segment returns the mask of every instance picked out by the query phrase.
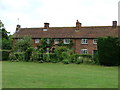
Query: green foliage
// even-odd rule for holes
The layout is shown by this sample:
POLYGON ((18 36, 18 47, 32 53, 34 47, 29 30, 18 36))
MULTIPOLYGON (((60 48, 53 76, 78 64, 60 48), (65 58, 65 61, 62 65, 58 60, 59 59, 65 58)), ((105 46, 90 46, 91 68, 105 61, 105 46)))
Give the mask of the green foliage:
POLYGON ((9 56, 10 50, 0 50, 0 53, 2 53, 2 60, 9 60, 9 56))
POLYGON ((41 40, 41 44, 38 46, 38 50, 39 48, 43 54, 44 52, 45 54, 46 50, 47 47, 51 48, 53 43, 53 39, 49 38, 42 38, 41 40), (47 44, 47 42, 48 42, 48 43, 47 44))
POLYGON ((31 59, 32 53, 32 51, 35 49, 32 47, 31 47, 27 48, 27 50, 25 52, 25 60, 28 61, 31 59))
POLYGON ((9 59, 12 61, 18 60, 17 59, 17 58, 15 54, 16 53, 11 52, 9 55, 9 59))
POLYGON ((19 51, 24 52, 30 47, 32 47, 33 41, 31 37, 27 36, 24 37, 16 42, 14 49, 15 51, 19 51))
POLYGON ((31 56, 30 57, 30 61, 38 61, 39 58, 38 53, 40 53, 36 50, 33 50, 31 56))
POLYGON ((4 50, 8 50, 12 49, 12 41, 10 37, 10 35, 7 35, 11 33, 9 32, 7 32, 7 31, 4 26, 4 25, 1 21, 0 19, 0 49, 4 50))
POLYGON ((50 62, 50 54, 49 53, 45 53, 44 55, 43 53, 43 60, 47 62, 50 62))
POLYGON ((100 63, 99 62, 99 58, 98 51, 93 57, 94 63, 99 65, 100 63))
POLYGON ((60 46, 55 49, 56 59, 59 61, 61 61, 65 59, 70 59, 70 55, 74 52, 68 48, 64 46, 60 46))
POLYGON ((9 38, 9 40, 4 38, 3 37, 2 42, 1 46, 2 44, 2 49, 5 50, 11 50, 12 48, 12 42, 9 38))
POLYGON ((98 41, 98 52, 99 56, 98 56, 100 64, 105 65, 120 65, 119 59, 120 57, 120 45, 119 40, 120 38, 114 37, 105 37, 103 38, 99 38, 98 41))
POLYGON ((69 60, 68 59, 64 59, 62 62, 65 64, 69 64, 69 60))
POLYGON ((76 65, 77 64, 83 63, 83 59, 85 58, 81 57, 78 57, 75 61, 76 65))
POLYGON ((60 44, 59 42, 58 46, 64 46, 70 49, 71 49, 74 44, 72 40, 70 40, 70 44, 64 44, 62 39, 60 39, 60 44))

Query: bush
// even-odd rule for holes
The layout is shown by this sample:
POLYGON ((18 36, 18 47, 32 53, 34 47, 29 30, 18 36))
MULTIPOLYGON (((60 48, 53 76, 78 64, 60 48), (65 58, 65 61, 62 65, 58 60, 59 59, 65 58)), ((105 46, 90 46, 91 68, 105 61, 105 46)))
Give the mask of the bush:
POLYGON ((10 50, 1 50, 0 53, 2 53, 2 60, 9 60, 9 56, 10 50))
POLYGON ((56 59, 60 62, 61 62, 65 59, 70 59, 70 55, 74 52, 68 48, 64 46, 60 46, 55 49, 56 59))
POLYGON ((50 53, 50 58, 52 63, 56 63, 60 61, 58 60, 56 55, 57 54, 53 53, 51 55, 50 53))
POLYGON ((44 53, 43 56, 43 60, 46 62, 50 62, 50 54, 48 53, 44 53))
POLYGON ((97 43, 98 47, 98 55, 99 61, 101 65, 111 65, 109 66, 116 65, 120 65, 119 58, 120 60, 120 42, 117 41, 120 39, 120 38, 114 37, 106 37, 102 38, 99 38, 98 41, 98 45, 97 43))
POLYGON ((33 47, 31 47, 27 48, 27 50, 25 52, 25 61, 27 61, 31 60, 32 53, 34 49, 33 47))
POLYGON ((15 60, 20 61, 24 61, 25 59, 25 53, 23 52, 14 52, 16 53, 11 52, 9 55, 9 59, 12 61, 17 61, 15 60))
POLYGON ((67 59, 66 59, 62 61, 64 64, 69 64, 69 60, 67 59))
POLYGON ((38 61, 39 59, 39 54, 37 50, 33 50, 30 57, 30 61, 38 61))
POLYGON ((75 63, 78 64, 83 63, 83 57, 80 57, 76 59, 75 63))
POLYGON ((99 63, 98 52, 93 56, 94 64, 101 64, 99 63))

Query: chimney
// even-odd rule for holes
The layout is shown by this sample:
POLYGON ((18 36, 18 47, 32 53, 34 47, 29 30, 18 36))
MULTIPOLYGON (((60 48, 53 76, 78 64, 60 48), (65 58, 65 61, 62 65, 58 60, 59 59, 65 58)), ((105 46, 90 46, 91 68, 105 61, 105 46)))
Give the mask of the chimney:
POLYGON ((44 28, 47 29, 49 28, 49 23, 44 23, 44 28))
POLYGON ((18 31, 21 27, 19 24, 16 26, 16 31, 18 31))
POLYGON ((76 24, 76 30, 80 30, 81 26, 81 24, 77 19, 76 24))
POLYGON ((116 29, 117 25, 117 21, 113 21, 112 26, 113 29, 116 29))

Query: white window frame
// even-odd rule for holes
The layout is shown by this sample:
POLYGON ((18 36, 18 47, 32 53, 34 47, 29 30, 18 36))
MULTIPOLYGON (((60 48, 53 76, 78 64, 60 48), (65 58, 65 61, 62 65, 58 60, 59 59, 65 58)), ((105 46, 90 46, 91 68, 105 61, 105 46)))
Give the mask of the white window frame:
POLYGON ((97 44, 97 40, 99 39, 93 39, 93 44, 97 44))
POLYGON ((81 44, 88 44, 88 39, 81 39, 81 44))
POLYGON ((59 39, 54 39, 54 44, 59 44, 59 39))
POLYGON ((70 44, 70 39, 64 39, 64 44, 70 44))
POLYGON ((47 45, 48 44, 50 44, 50 39, 48 37, 46 40, 47 45))
POLYGON ((48 29, 43 29, 43 31, 48 31, 48 29))
POLYGON ((81 54, 87 54, 88 52, 88 50, 86 49, 81 49, 81 54))
POLYGON ((35 39, 35 42, 36 44, 41 42, 40 41, 39 39, 35 39))

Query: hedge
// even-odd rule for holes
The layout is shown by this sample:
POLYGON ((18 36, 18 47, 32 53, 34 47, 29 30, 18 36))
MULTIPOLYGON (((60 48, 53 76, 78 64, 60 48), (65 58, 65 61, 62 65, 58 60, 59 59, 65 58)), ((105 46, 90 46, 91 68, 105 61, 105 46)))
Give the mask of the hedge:
POLYGON ((2 60, 4 61, 5 60, 9 60, 9 56, 10 50, 0 50, 0 54, 2 54, 2 60))
POLYGON ((120 41, 118 43, 118 39, 119 41, 120 39, 120 38, 114 37, 105 37, 103 38, 99 38, 98 41, 98 55, 99 63, 102 65, 111 65, 109 66, 116 65, 120 65, 119 59, 120 57, 120 41))

